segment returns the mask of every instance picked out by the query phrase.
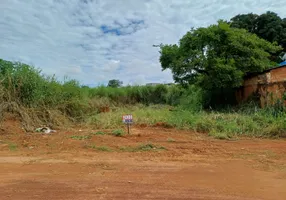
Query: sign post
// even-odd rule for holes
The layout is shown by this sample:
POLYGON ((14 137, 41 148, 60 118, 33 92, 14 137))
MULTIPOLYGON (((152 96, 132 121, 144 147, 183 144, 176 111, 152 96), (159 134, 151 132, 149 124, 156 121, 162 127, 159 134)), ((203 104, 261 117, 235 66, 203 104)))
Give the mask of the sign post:
POLYGON ((130 134, 130 126, 133 122, 133 116, 130 114, 126 114, 128 115, 124 115, 122 116, 123 124, 124 122, 127 126, 128 134, 130 134))

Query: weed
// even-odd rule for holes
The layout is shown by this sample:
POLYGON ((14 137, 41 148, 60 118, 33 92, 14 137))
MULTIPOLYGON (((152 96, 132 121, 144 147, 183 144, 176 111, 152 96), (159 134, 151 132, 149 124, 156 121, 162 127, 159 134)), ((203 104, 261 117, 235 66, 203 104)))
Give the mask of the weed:
POLYGON ((100 151, 111 152, 112 152, 112 149, 108 148, 110 147, 104 146, 100 146, 92 145, 87 147, 100 151))
POLYGON ((165 147, 160 146, 156 147, 158 146, 151 144, 153 143, 146 143, 148 144, 143 144, 137 147, 137 150, 139 151, 143 151, 158 150, 165 150, 165 147))
POLYGON ((17 144, 13 143, 9 143, 9 150, 12 151, 16 151, 18 147, 17 144))
POLYGON ((71 138, 77 140, 86 140, 91 138, 91 136, 87 135, 74 135, 69 138, 71 138))
POLYGON ((93 135, 106 135, 106 133, 102 131, 97 131, 99 132, 90 133, 93 135))
POLYGON ((125 133, 122 129, 115 129, 117 130, 113 130, 112 133, 112 134, 117 137, 121 137, 126 134, 125 133))
POLYGON ((127 147, 125 146, 121 147, 119 147, 120 150, 126 152, 134 152, 135 148, 128 146, 127 147))
POLYGON ((215 138, 216 139, 218 139, 225 140, 230 138, 229 134, 228 134, 225 132, 219 132, 215 130, 211 130, 209 134, 211 136, 215 138))
POLYGON ((129 147, 131 146, 125 147, 120 147, 120 150, 128 152, 133 152, 148 151, 166 150, 166 148, 162 146, 157 146, 151 143, 146 143, 148 144, 142 144, 138 146, 134 147, 129 147))

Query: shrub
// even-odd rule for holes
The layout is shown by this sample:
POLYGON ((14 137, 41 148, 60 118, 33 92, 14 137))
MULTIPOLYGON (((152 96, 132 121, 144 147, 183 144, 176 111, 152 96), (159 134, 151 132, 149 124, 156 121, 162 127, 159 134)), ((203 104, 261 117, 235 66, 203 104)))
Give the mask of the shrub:
POLYGON ((121 137, 125 135, 125 132, 122 130, 120 129, 116 129, 118 130, 114 130, 113 129, 112 134, 117 137, 121 137))
POLYGON ((74 135, 69 138, 71 138, 77 140, 84 140, 89 139, 92 137, 88 135, 74 135))
POLYGON ((87 147, 95 150, 108 152, 112 152, 112 149, 108 148, 110 147, 104 146, 100 146, 92 145, 87 147))
POLYGON ((99 131, 91 134, 95 135, 105 135, 106 133, 102 131, 99 131))

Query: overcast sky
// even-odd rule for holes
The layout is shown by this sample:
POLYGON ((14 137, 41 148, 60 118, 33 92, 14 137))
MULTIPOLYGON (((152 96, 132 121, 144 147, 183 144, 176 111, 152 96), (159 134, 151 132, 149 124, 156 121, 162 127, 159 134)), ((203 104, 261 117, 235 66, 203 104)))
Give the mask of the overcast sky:
POLYGON ((65 75, 78 80, 83 84, 94 85, 108 82, 109 79, 120 79, 126 84, 144 84, 148 82, 172 82, 172 74, 168 71, 161 72, 158 49, 151 46, 155 44, 165 43, 170 44, 177 43, 180 38, 192 27, 206 26, 215 23, 219 19, 228 19, 240 13, 247 13, 252 12, 260 14, 268 10, 276 12, 282 17, 286 17, 286 0, 159 0, 0 0, 0 58, 13 61, 21 61, 42 69, 45 74, 55 74, 61 80, 65 75))

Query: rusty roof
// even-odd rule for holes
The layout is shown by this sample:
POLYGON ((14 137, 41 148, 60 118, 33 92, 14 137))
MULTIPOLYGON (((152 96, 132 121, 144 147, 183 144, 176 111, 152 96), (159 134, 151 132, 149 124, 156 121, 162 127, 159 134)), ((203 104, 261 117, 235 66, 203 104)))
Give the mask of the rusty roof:
POLYGON ((274 67, 264 70, 261 72, 250 73, 244 76, 244 78, 249 78, 254 76, 263 74, 275 69, 286 67, 286 63, 282 62, 284 63, 281 63, 282 65, 274 67))

